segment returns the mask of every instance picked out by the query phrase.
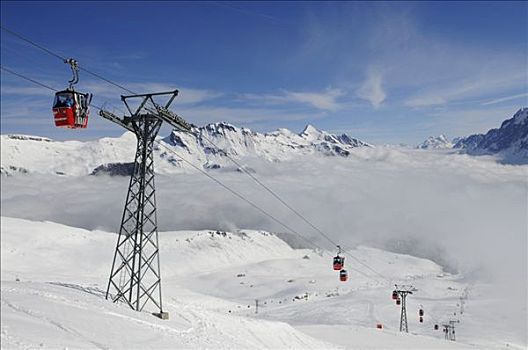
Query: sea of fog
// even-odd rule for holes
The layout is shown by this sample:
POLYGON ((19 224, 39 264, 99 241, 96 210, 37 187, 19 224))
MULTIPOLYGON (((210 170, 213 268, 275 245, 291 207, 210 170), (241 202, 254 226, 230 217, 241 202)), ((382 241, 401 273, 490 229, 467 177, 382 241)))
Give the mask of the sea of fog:
MULTIPOLYGON (((379 148, 359 151, 348 158, 313 156, 277 163, 247 159, 243 160, 258 178, 335 241, 349 247, 362 244, 432 259, 451 272, 459 272, 468 278, 493 281, 526 302, 527 266, 528 166, 501 165, 489 159, 433 152, 379 148)), ((88 229, 118 230, 129 180, 125 177, 93 176, 72 177, 48 175, 23 175, 2 178, 1 215, 43 221, 51 221, 88 229)), ((159 175, 156 179, 159 231, 211 229, 232 230, 243 228, 283 232, 287 230, 203 175, 197 174, 159 175)), ((333 249, 332 245, 247 176, 240 172, 215 170, 210 173, 298 232, 328 249, 333 249)))

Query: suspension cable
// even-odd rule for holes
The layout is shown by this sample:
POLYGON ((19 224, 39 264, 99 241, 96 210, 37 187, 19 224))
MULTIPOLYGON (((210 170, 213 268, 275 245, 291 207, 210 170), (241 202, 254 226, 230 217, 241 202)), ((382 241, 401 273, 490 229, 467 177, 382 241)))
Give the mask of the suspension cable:
MULTIPOLYGON (((153 141, 168 151, 176 155, 179 159, 183 161, 199 172, 207 177, 231 193, 235 196, 244 201, 254 208, 262 213, 283 227, 290 232, 294 234, 300 238, 306 243, 318 249, 323 250, 320 246, 304 237, 300 233, 289 226, 266 211, 250 200, 245 197, 222 182, 218 179, 202 169, 197 166, 180 155, 177 152, 163 144, 157 140, 153 141)), ((357 269, 350 267, 346 267, 368 278, 373 279, 373 277, 368 275, 361 271, 357 269)))
MULTIPOLYGON (((262 187, 287 208, 300 218, 328 241, 334 245, 339 245, 326 234, 302 215, 267 186, 263 183, 246 169, 237 161, 226 152, 224 152, 230 161, 231 161, 241 169, 244 173, 252 178, 256 183, 262 187)), ((63 61, 63 62, 68 60, 66 58, 43 46, 38 44, 31 40, 1 25, 0 28, 10 34, 63 61)), ((78 68, 108 83, 132 94, 136 94, 135 92, 125 87, 106 78, 99 74, 82 67, 78 68)), ((384 279, 390 282, 390 280, 354 256, 347 250, 343 248, 342 251, 356 261, 372 272, 384 279)), ((206 137, 203 137, 218 149, 221 149, 213 141, 206 137)), ((95 108, 102 109, 99 107, 94 105, 95 108)))
MULTIPOLYGON (((45 88, 55 92, 58 92, 59 90, 50 86, 33 79, 26 76, 20 73, 18 73, 10 69, 0 65, 0 69, 20 78, 28 81, 45 88)), ((90 104, 91 107, 92 105, 95 109, 100 110, 103 108, 99 106, 94 104, 90 104)))
POLYGON ((39 82, 35 80, 23 75, 13 71, 3 66, 0 66, 0 69, 5 71, 20 78, 24 79, 42 87, 46 88, 55 92, 60 91, 56 89, 45 84, 39 82))
MULTIPOLYGON (((10 34, 49 54, 50 55, 61 60, 62 61, 67 63, 68 59, 65 57, 43 46, 38 44, 31 40, 7 28, 0 24, 0 28, 10 34)), ((135 94, 134 92, 128 89, 122 85, 112 81, 106 78, 99 74, 82 67, 82 66, 77 67, 83 71, 110 84, 130 93, 135 94)))
MULTIPOLYGON (((390 282, 390 280, 351 254, 347 249, 341 248, 339 244, 333 240, 304 216, 284 200, 274 191, 268 186, 261 181, 253 174, 249 171, 239 162, 228 154, 225 150, 224 153, 228 159, 259 185, 262 187, 275 198, 283 205, 291 211, 298 217, 300 218, 307 224, 328 241, 336 247, 340 247, 339 250, 346 254, 354 260, 359 263, 372 272, 384 279, 390 282)), ((217 149, 221 149, 218 145, 205 135, 201 135, 217 149)))
MULTIPOLYGON (((180 159, 222 187, 260 212, 290 232, 294 234, 314 249, 324 250, 320 246, 303 236, 298 232, 250 200, 245 197, 202 169, 201 169, 180 155, 174 150, 157 140, 153 141, 168 151, 176 155, 180 159)), ((2 66, 0 66, 0 69, 10 73, 18 77, 55 92, 59 90, 52 87, 2 66)), ((349 267, 349 269, 365 277, 372 279, 372 277, 357 269, 349 267)), ((93 104, 92 106, 99 110, 102 108, 93 104)))

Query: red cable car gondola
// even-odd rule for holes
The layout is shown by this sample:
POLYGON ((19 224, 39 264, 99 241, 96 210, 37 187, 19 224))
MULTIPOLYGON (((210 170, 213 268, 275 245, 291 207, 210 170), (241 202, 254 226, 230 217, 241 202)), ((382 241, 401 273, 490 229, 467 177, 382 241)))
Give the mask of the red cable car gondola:
POLYGON ((344 257, 336 256, 333 260, 333 269, 337 271, 341 270, 344 266, 344 257))
POLYGON ((392 298, 393 300, 397 300, 399 298, 398 293, 395 289, 392 293, 392 298))
POLYGON ((343 269, 344 270, 340 270, 339 277, 340 277, 340 281, 344 282, 347 281, 348 277, 348 275, 347 271, 343 269))
POLYGON ((434 330, 438 330, 439 329, 439 325, 437 324, 434 325, 434 330))
POLYGON ((77 83, 79 79, 78 74, 78 66, 76 60, 70 59, 64 62, 70 64, 73 74, 73 78, 69 81, 70 85, 66 90, 60 91, 55 94, 55 98, 52 110, 56 127, 69 128, 86 128, 87 126, 89 114, 89 105, 91 101, 92 95, 88 93, 81 93, 74 90, 73 85, 77 83))
POLYGON ((420 317, 424 316, 424 310, 423 309, 419 309, 419 315, 420 317))
POLYGON ((337 246, 338 250, 337 257, 336 255, 333 259, 333 269, 337 271, 342 270, 344 266, 344 257, 342 257, 339 255, 341 252, 341 248, 339 245, 337 246))
POLYGON ((423 317, 420 317, 419 320, 420 323, 423 323, 423 317))
POLYGON ((401 299, 399 298, 397 299, 396 300, 396 305, 401 305, 401 299))

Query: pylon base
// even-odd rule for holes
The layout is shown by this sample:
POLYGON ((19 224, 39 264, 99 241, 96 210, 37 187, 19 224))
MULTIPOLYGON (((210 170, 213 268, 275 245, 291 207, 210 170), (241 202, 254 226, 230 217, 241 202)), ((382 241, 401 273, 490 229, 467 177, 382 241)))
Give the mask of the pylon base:
POLYGON ((169 313, 167 312, 161 312, 157 313, 151 313, 155 316, 163 320, 168 320, 169 318, 169 313))

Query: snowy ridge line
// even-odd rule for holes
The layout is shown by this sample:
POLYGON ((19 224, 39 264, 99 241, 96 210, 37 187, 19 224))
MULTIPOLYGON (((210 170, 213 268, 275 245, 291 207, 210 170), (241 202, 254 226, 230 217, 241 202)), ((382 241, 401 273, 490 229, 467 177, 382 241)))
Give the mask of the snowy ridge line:
MULTIPOLYGON (((227 123, 213 123, 195 129, 190 133, 173 130, 167 137, 160 137, 156 139, 179 152, 180 157, 176 158, 156 144, 154 154, 157 174, 182 174, 192 169, 189 165, 178 158, 183 158, 204 169, 213 171, 217 170, 231 172, 252 172, 252 168, 235 166, 229 157, 241 164, 245 162, 291 162, 301 157, 353 157, 359 154, 359 148, 371 148, 364 144, 342 143, 337 136, 311 127, 313 131, 310 137, 292 132, 260 133, 244 128, 239 128, 227 123), (212 140, 218 147, 213 147, 206 139, 212 140)), ((1 135, 2 143, 2 174, 13 175, 20 173, 54 174, 71 176, 94 175, 127 176, 133 171, 130 166, 136 144, 135 135, 127 131, 122 136, 115 138, 105 137, 89 141, 56 141, 47 139, 47 144, 34 142, 46 138, 11 134, 1 135), (39 157, 34 156, 38 149, 39 157)))

